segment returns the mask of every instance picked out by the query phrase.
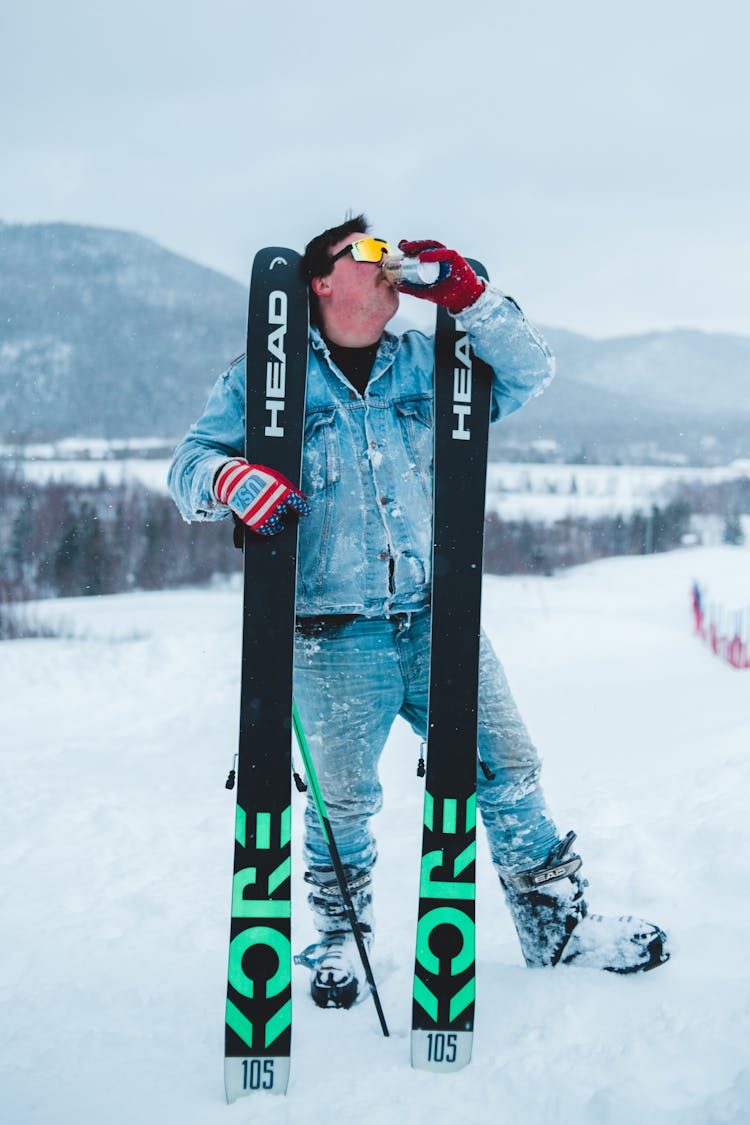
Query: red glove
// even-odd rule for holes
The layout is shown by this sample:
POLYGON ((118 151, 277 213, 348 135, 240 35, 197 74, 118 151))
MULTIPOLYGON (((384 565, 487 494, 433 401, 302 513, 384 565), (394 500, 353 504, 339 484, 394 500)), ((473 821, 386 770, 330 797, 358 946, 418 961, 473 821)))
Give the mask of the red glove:
POLYGON ((399 291, 435 302, 456 315, 474 303, 484 290, 485 286, 465 259, 454 250, 447 249, 442 243, 432 240, 413 241, 401 240, 398 245, 400 250, 408 257, 416 257, 422 262, 435 262, 447 265, 449 271, 446 276, 431 285, 421 287, 405 283, 398 286, 399 291))
POLYGON ((252 465, 243 459, 233 459, 225 463, 218 472, 214 481, 214 492, 219 502, 227 505, 246 525, 259 534, 270 535, 280 532, 284 525, 282 517, 290 509, 302 516, 309 514, 309 506, 305 497, 287 478, 271 469, 258 465, 252 465))

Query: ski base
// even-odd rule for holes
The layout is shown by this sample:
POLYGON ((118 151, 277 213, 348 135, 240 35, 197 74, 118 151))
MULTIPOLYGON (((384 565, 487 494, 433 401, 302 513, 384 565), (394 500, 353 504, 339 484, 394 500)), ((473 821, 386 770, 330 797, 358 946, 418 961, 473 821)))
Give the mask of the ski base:
POLYGON ((229 1104, 244 1096, 257 1092, 264 1092, 283 1095, 287 1092, 290 1070, 290 1060, 289 1056, 271 1057, 247 1056, 249 1057, 226 1057, 224 1071, 226 1099, 229 1104))
POLYGON ((412 1068, 443 1073, 452 1073, 461 1069, 468 1065, 472 1056, 473 1031, 458 1032, 422 1030, 414 1029, 411 1034, 411 1064, 412 1068))

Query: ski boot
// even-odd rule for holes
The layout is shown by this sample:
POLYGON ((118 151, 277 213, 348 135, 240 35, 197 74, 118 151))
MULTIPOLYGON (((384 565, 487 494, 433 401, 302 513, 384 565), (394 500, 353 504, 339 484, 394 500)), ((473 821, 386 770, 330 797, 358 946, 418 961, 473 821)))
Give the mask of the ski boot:
POLYGON ((670 955, 666 948, 667 936, 657 925, 630 916, 608 917, 589 913, 583 890, 589 884, 578 875, 582 860, 571 850, 576 834, 570 831, 552 850, 544 863, 525 872, 513 874, 502 872, 500 878, 519 938, 524 958, 528 967, 567 965, 597 969, 623 974, 652 970, 667 961, 670 955))
MULTIPOLYGON (((314 887, 308 897, 320 935, 320 941, 309 946, 294 958, 295 962, 312 970, 310 985, 311 995, 317 1006, 324 1008, 350 1008, 365 996, 365 978, 356 942, 351 930, 337 883, 333 881, 319 882, 320 875, 307 872, 304 879, 314 887)), ((349 873, 347 883, 368 954, 372 943, 373 930, 371 877, 369 872, 349 873)), ((319 873, 327 878, 329 872, 319 873)))

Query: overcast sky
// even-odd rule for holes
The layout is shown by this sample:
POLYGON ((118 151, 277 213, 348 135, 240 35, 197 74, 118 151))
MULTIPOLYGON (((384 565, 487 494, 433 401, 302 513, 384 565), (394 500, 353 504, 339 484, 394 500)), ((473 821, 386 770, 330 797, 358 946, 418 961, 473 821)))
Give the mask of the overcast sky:
POLYGON ((747 0, 635 0, 614 4, 552 0, 437 0, 323 1, 287 0, 132 0, 119 5, 100 0, 4 0, 0 14, 0 218, 9 223, 60 220, 130 229, 245 282, 254 250, 269 242, 302 247, 312 234, 341 220, 348 208, 367 211, 375 233, 388 238, 435 237, 485 261, 495 279, 538 321, 600 336, 682 326, 750 334, 750 89, 748 57, 750 18, 747 0))

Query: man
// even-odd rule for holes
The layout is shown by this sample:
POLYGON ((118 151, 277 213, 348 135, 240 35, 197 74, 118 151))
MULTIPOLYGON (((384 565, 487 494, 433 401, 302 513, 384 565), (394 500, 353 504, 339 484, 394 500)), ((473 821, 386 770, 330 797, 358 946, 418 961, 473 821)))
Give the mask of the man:
MULTIPOLYGON (((300 520, 294 691, 363 933, 372 937, 371 873, 377 850, 368 822, 382 805, 377 763, 395 717, 400 713, 423 739, 427 720, 430 619, 433 355, 431 340, 418 331, 395 337, 384 328, 399 306, 399 292, 380 265, 389 245, 367 236, 367 220, 361 215, 321 233, 308 244, 301 265, 310 290, 311 316, 302 492, 268 466, 250 465, 243 455, 245 359, 241 358, 219 379, 202 416, 175 451, 168 483, 185 519, 216 519, 233 513, 259 534, 273 534, 291 514, 300 520)), ((478 752, 493 778, 478 772, 478 800, 492 854, 528 966, 565 964, 629 972, 653 968, 667 959, 665 934, 657 926, 631 918, 606 919, 588 913, 573 832, 562 838, 548 810, 539 781, 540 759, 515 705, 500 664, 485 636, 481 635, 478 752)), ((502 419, 544 389, 554 375, 550 351, 513 300, 480 280, 462 256, 436 242, 401 242, 405 254, 441 263, 440 280, 426 288, 399 285, 400 290, 443 306, 461 319, 475 353, 493 367, 492 420, 502 419)), ((320 939, 296 959, 312 969, 311 992, 319 1006, 349 1007, 362 993, 359 963, 321 829, 311 803, 306 810, 305 854, 311 904, 320 939)))

